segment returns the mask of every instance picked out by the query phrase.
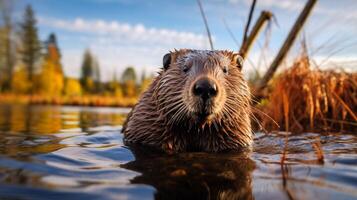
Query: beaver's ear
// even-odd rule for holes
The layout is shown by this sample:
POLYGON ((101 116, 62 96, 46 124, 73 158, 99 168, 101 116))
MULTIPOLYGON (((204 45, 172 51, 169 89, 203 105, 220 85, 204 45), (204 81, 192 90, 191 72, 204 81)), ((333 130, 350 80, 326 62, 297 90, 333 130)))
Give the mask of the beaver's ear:
POLYGON ((167 70, 171 62, 171 53, 168 53, 164 55, 163 60, 163 66, 164 70, 167 70))
POLYGON ((243 57, 237 53, 234 53, 233 55, 233 59, 232 59, 239 69, 240 70, 242 69, 244 61, 243 57))

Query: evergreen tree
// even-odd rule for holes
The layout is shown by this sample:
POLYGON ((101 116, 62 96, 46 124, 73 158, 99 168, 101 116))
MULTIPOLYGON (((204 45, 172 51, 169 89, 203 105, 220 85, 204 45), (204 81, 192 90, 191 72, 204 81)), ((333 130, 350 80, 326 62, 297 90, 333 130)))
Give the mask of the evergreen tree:
POLYGON ((53 46, 58 47, 57 43, 57 39, 55 34, 53 33, 52 32, 49 36, 48 40, 46 42, 47 46, 50 45, 55 45, 53 46))
POLYGON ((63 75, 63 71, 62 66, 60 62, 61 55, 60 50, 57 44, 57 42, 56 35, 53 33, 52 32, 49 36, 47 41, 45 42, 46 46, 46 51, 45 58, 51 59, 54 63, 56 66, 55 71, 63 75))
POLYGON ((12 38, 13 34, 12 14, 14 3, 14 1, 0 0, 0 14, 1 12, 0 21, 0 59, 0 90, 2 89, 7 90, 11 90, 13 71, 15 60, 15 45, 11 38, 12 38))
POLYGON ((134 97, 137 95, 136 80, 136 73, 134 68, 133 67, 129 67, 125 69, 121 77, 123 94, 128 97, 134 97))
POLYGON ((132 82, 136 83, 136 77, 137 79, 135 69, 131 66, 130 66, 125 69, 121 78, 122 83, 124 83, 128 81, 134 81, 132 82))
POLYGON ((94 75, 93 73, 94 77, 93 78, 95 83, 95 87, 96 93, 101 93, 102 91, 102 87, 100 73, 100 68, 98 60, 94 58, 93 61, 93 67, 94 75))
MULTIPOLYGON (((38 33, 36 25, 37 22, 35 18, 34 12, 31 6, 29 5, 25 8, 25 12, 23 17, 23 21, 20 26, 21 30, 21 34, 20 32, 21 37, 22 47, 20 51, 21 57, 22 60, 27 70, 28 78, 28 79, 32 85, 33 80, 33 76, 35 72, 35 64, 37 60, 38 60, 40 56, 40 52, 41 48, 39 39, 38 38, 38 33)), ((30 92, 32 92, 32 89, 30 89, 30 92)))
POLYGON ((81 73, 80 82, 82 87, 85 92, 92 93, 94 92, 94 82, 93 78, 95 74, 94 65, 93 67, 94 59, 89 49, 87 49, 84 54, 81 69, 81 73))

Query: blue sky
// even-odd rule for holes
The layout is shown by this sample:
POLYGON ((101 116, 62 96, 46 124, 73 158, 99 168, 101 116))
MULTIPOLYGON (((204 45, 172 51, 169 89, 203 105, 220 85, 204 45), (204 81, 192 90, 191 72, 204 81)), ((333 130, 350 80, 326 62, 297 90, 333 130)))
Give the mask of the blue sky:
MULTIPOLYGON (((62 55, 62 61, 66 74, 73 77, 78 77, 83 51, 89 47, 99 61, 102 71, 102 79, 109 80, 114 72, 120 74, 127 65, 134 65, 139 73, 143 72, 150 73, 156 71, 161 64, 162 56, 167 52, 175 48, 209 49, 209 45, 196 0, 182 0, 178 1, 158 0, 153 1, 141 0, 22 0, 17 7, 16 14, 17 18, 21 17, 25 4, 31 4, 36 12, 40 37, 44 41, 52 31, 56 33, 62 55)), ((329 66, 343 66, 350 69, 356 64, 357 58, 357 12, 357 0, 319 0, 303 32, 308 44, 309 50, 317 64, 322 67, 329 66), (320 49, 321 44, 325 46, 320 49)), ((249 57, 245 69, 247 73, 255 68, 263 71, 277 52, 305 3, 305 0, 258 0, 257 8, 254 14, 254 20, 258 17, 261 10, 271 10, 274 14, 278 24, 272 23, 269 31, 262 32, 249 57), (261 48, 265 43, 267 37, 270 41, 267 49, 262 52, 261 48)), ((240 43, 251 0, 202 0, 214 41, 215 49, 223 49, 238 50, 237 46, 227 31, 223 22, 225 20, 240 43)), ((288 61, 297 56, 299 51, 300 37, 289 55, 288 61)))

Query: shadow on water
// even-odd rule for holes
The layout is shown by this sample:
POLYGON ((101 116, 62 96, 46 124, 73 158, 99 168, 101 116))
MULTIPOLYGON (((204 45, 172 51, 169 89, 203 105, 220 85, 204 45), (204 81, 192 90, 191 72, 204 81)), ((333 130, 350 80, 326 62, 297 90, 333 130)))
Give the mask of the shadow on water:
POLYGON ((245 152, 237 154, 218 154, 196 153, 186 153, 175 155, 166 155, 158 152, 150 151, 146 148, 138 147, 131 148, 135 156, 135 160, 121 166, 124 168, 139 172, 142 174, 131 180, 131 183, 138 184, 145 184, 153 186, 157 191, 155 194, 155 199, 253 199, 252 190, 252 173, 255 166, 254 161, 250 159, 249 152, 245 152))

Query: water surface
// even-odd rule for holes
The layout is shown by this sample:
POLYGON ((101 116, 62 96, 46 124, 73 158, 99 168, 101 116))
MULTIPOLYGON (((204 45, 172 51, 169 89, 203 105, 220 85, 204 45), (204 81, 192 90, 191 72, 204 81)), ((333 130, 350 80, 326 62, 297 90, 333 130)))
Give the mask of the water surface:
POLYGON ((90 108, 59 106, 36 106, 0 105, 0 199, 159 199, 316 199, 357 199, 357 138, 354 134, 328 133, 324 134, 308 133, 301 134, 275 133, 265 134, 256 132, 254 152, 221 154, 189 153, 166 155, 144 148, 127 148, 122 142, 121 126, 129 109, 119 108, 90 108), (320 142, 324 157, 320 160, 312 146, 320 142), (284 149, 286 158, 282 165, 281 160, 284 149))

